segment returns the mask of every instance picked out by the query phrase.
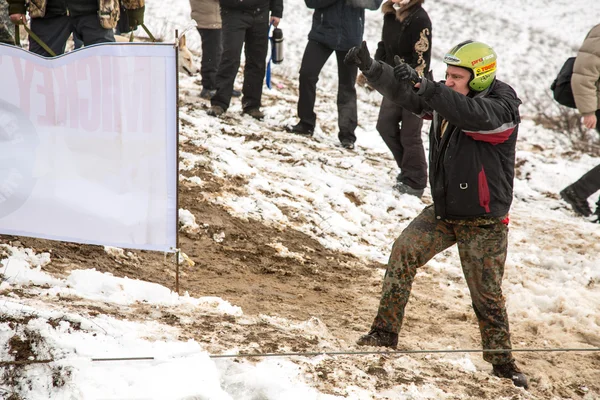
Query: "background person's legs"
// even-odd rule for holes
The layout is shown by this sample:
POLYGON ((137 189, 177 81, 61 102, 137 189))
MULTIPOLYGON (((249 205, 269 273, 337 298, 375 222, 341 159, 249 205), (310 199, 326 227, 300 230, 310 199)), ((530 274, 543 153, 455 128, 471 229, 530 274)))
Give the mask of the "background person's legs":
MULTIPOLYGON (((590 196, 600 189, 600 164, 590 170, 579 179, 577 181, 563 189, 560 193, 561 197, 571 206, 576 213, 585 216, 590 216, 592 213, 587 200, 590 196)), ((599 197, 596 205, 596 209, 594 213, 598 216, 598 220, 595 222, 600 222, 600 197, 599 197)), ((596 129, 600 134, 600 108, 595 114, 597 119, 596 129)))
POLYGON ((344 63, 344 59, 348 52, 346 51, 336 51, 337 64, 338 68, 338 93, 337 97, 338 119, 339 133, 338 138, 343 144, 347 142, 353 143, 356 141, 355 130, 357 126, 357 107, 356 80, 358 69, 356 66, 349 66, 344 63))
POLYGON ((253 20, 251 26, 246 30, 245 41, 245 55, 244 78, 242 92, 242 106, 244 111, 257 110, 261 108, 261 102, 263 86, 266 68, 266 58, 268 50, 269 14, 269 10, 264 10, 253 16, 253 20))
POLYGON ((72 35, 74 44, 73 48, 74 50, 80 48, 84 46, 84 44, 77 32, 73 31, 72 35))
POLYGON ((297 111, 301 123, 314 128, 316 124, 316 114, 314 111, 314 106, 316 99, 316 86, 319 79, 319 75, 325 63, 333 51, 333 50, 315 41, 309 40, 304 52, 301 64, 299 78, 299 94, 297 111))
POLYGON ((405 109, 402 109, 402 120, 400 130, 400 139, 403 151, 401 163, 400 181, 415 189, 424 189, 427 185, 427 163, 421 135, 421 129, 424 121, 416 115, 405 109))
POLYGON ((401 169, 403 156, 403 149, 400 137, 400 129, 399 125, 402 120, 402 115, 403 109, 384 96, 380 106, 376 128, 383 140, 392 154, 399 168, 401 169))
POLYGON ((97 15, 93 14, 88 15, 84 15, 71 18, 74 31, 81 39, 85 46, 101 43, 115 42, 114 33, 113 29, 106 29, 101 26, 97 15))
POLYGON ((211 105, 221 107, 224 111, 229 107, 232 95, 234 81, 239 69, 242 48, 244 44, 245 33, 250 23, 251 16, 240 11, 222 8, 221 10, 222 20, 222 38, 223 50, 216 78, 217 91, 211 100, 211 105))
MULTIPOLYGON (((58 16, 54 17, 32 18, 30 24, 30 29, 57 55, 62 55, 65 51, 66 43, 73 29, 71 23, 70 17, 66 16, 58 16)), ((51 55, 39 44, 32 38, 29 38, 29 51, 45 57, 51 57, 51 55)))
POLYGON ((198 31, 201 37, 202 45, 202 55, 200 72, 202 81, 203 90, 214 91, 216 92, 216 76, 221 58, 222 48, 222 34, 221 29, 209 29, 197 28, 198 31))

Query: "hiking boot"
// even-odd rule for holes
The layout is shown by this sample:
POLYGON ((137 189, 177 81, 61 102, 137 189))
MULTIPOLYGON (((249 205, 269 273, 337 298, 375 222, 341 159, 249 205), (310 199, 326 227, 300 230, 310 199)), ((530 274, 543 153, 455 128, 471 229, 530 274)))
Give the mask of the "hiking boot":
POLYGON ((312 136, 314 132, 314 127, 302 122, 299 122, 299 123, 293 126, 287 126, 286 129, 288 132, 293 133, 304 136, 312 136))
POLYGON ((243 113, 248 115, 255 119, 260 120, 261 120, 264 118, 265 114, 261 111, 258 109, 250 109, 248 110, 244 110, 243 113))
POLYGON ((387 332, 375 329, 371 329, 371 331, 367 334, 362 336, 358 339, 357 344, 361 346, 375 346, 396 348, 398 341, 398 334, 396 333, 387 332))
POLYGON ((514 385, 526 389, 528 388, 528 382, 527 378, 520 370, 516 365, 514 361, 504 364, 493 365, 493 374, 498 377, 503 378, 511 379, 514 385))
POLYGON ((419 198, 421 198, 424 192, 424 189, 416 189, 402 182, 397 182, 392 188, 402 194, 407 194, 415 196, 419 198))
POLYGON ((355 143, 351 140, 347 139, 343 139, 342 141, 341 139, 341 146, 346 149, 354 149, 355 147, 355 143))
POLYGON ((211 89, 203 88, 200 94, 200 97, 204 99, 210 100, 216 93, 216 89, 211 89))
POLYGON ((233 89, 232 92, 232 97, 240 97, 242 95, 241 91, 233 89))
POLYGON ((225 111, 222 107, 217 105, 213 105, 208 111, 207 109, 207 114, 210 116, 217 117, 221 116, 225 111))
POLYGON ((563 200, 567 202, 573 209, 577 214, 584 216, 590 216, 592 213, 588 203, 587 199, 583 199, 578 196, 573 189, 569 186, 561 191, 560 194, 563 200))

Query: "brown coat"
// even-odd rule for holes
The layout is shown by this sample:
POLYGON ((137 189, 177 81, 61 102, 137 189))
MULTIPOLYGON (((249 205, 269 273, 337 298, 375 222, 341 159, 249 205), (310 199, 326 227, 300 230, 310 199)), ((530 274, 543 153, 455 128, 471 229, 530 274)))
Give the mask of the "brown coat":
POLYGON ((221 29, 222 25, 219 0, 190 0, 191 12, 191 18, 195 20, 199 29, 221 29))
POLYGON ((574 66, 574 71, 572 77, 571 84, 577 108, 582 115, 594 113, 600 108, 600 24, 592 28, 586 37, 578 52, 574 66))

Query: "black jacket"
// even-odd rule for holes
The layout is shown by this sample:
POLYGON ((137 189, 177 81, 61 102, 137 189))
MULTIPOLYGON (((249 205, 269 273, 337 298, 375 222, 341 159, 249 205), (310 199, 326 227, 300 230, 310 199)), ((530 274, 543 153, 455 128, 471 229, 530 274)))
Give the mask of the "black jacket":
POLYGON ((430 70, 432 35, 432 26, 431 21, 426 11, 422 8, 420 4, 416 4, 407 10, 407 16, 401 20, 400 12, 395 10, 391 1, 387 1, 382 7, 384 14, 384 20, 382 32, 382 39, 379 43, 375 58, 390 65, 394 66, 394 56, 397 55, 405 62, 415 69, 422 76, 430 70))
POLYGON ((240 10, 255 11, 258 9, 266 9, 270 10, 271 16, 275 17, 282 18, 283 10, 283 0, 220 0, 220 6, 224 8, 240 10))
POLYGON ((313 40, 333 50, 340 51, 346 51, 362 42, 364 30, 364 9, 376 10, 380 5, 383 0, 305 0, 305 3, 308 8, 315 9, 313 14, 312 27, 308 36, 309 40, 313 40))
POLYGON ((445 86, 443 82, 434 82, 424 78, 418 91, 395 80, 392 67, 381 62, 374 62, 370 70, 365 73, 370 84, 386 97, 415 114, 432 119, 430 132, 429 177, 437 219, 466 219, 482 217, 502 217, 508 214, 512 201, 516 142, 520 120, 518 108, 521 103, 512 87, 496 79, 485 91, 464 96, 445 86), (444 135, 440 138, 440 130, 442 119, 449 121, 444 135))

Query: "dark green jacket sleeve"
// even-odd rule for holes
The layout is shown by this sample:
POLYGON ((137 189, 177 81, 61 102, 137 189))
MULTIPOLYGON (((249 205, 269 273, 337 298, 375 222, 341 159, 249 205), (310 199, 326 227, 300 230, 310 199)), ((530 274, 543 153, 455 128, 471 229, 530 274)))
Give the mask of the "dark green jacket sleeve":
POLYGON ((16 14, 25 14, 26 12, 26 6, 24 1, 20 0, 6 0, 9 4, 9 15, 16 14))

